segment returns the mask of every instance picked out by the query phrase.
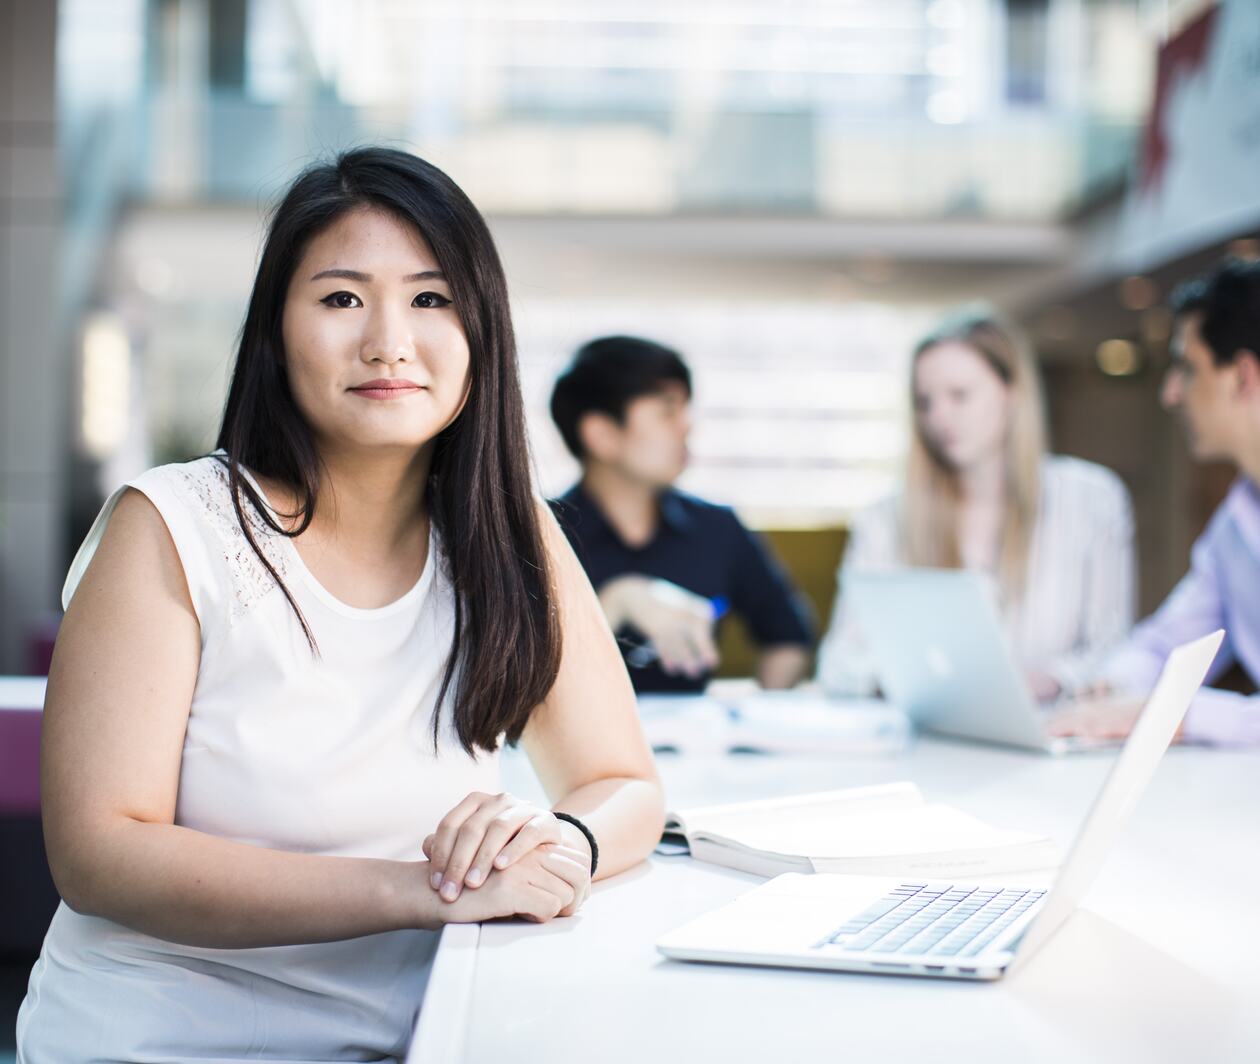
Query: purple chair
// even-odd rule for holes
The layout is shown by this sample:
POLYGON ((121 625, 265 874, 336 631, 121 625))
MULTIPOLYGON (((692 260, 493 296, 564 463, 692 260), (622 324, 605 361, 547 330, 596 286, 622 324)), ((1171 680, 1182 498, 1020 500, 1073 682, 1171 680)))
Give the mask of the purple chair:
POLYGON ((27 961, 37 953, 59 899, 48 868, 40 819, 39 750, 44 684, 43 678, 0 677, 0 868, 5 871, 0 877, 0 957, 27 961))
POLYGON ((39 774, 39 748, 42 713, 36 709, 10 708, 0 705, 0 816, 38 816, 40 811, 39 774))

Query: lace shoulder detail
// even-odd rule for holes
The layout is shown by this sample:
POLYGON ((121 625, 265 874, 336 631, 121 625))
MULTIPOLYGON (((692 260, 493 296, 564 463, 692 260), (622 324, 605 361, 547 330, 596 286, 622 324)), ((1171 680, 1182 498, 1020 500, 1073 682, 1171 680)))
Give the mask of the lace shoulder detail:
MULTIPOLYGON (((279 587, 250 544, 240 526, 232 501, 228 470, 217 458, 211 456, 170 467, 197 512, 205 521, 225 560, 232 585, 228 596, 230 620, 234 624, 257 602, 273 592, 279 593, 279 587)), ((281 578, 287 582, 290 569, 290 556, 282 536, 267 525, 247 497, 242 494, 240 500, 242 509, 258 547, 281 578)))

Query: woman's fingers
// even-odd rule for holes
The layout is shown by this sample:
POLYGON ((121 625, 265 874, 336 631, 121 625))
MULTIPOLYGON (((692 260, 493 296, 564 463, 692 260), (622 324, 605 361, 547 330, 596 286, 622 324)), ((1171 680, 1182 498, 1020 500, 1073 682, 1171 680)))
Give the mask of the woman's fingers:
POLYGON ((446 869, 460 831, 467 820, 487 803, 498 803, 505 799, 506 795, 490 795, 480 792, 472 792, 443 817, 427 844, 426 854, 431 862, 431 884, 436 891, 441 887, 446 869))
POLYGON ((1047 731, 1051 736, 1064 737, 1074 735, 1079 725, 1079 712, 1072 709, 1065 709, 1054 714, 1047 723, 1047 731))
POLYGON ((521 914, 527 918, 542 921, 558 916, 575 905, 578 900, 580 887, 574 885, 569 876, 573 876, 573 869, 582 867, 576 862, 554 852, 542 856, 529 876, 529 885, 546 893, 548 897, 543 905, 535 911, 521 914))
MULTIPOLYGON (((422 849, 431 862, 431 885, 447 903, 455 901, 465 887, 476 889, 485 883, 493 872, 508 869, 526 855, 541 848, 564 850, 582 866, 585 856, 564 846, 561 824, 551 813, 506 794, 488 795, 476 792, 462 801, 443 818, 435 832, 424 840, 422 849)), ((589 870, 584 873, 589 882, 589 870)))
POLYGON ((589 894, 589 874, 584 853, 563 844, 548 844, 531 851, 526 858, 503 870, 492 870, 483 890, 463 892, 448 910, 450 918, 458 921, 491 919, 515 916, 543 923, 559 915, 570 915, 578 909, 589 894))
POLYGON ((591 881, 589 862, 587 855, 581 852, 565 846, 548 847, 545 867, 549 871, 565 880, 573 888, 574 896, 557 915, 566 916, 573 915, 589 896, 591 881))
POLYGON ((552 844, 543 848, 547 859, 546 866, 550 870, 570 878, 577 885, 590 880, 589 856, 584 852, 573 847, 562 844, 552 844))
POLYGON ((520 827, 505 845, 495 847, 483 846, 475 864, 482 872, 482 881, 492 868, 501 870, 510 866, 532 850, 547 844, 557 844, 561 842, 560 822, 548 812, 533 810, 534 815, 520 827))
POLYGON ((517 831, 528 815, 529 807, 520 808, 510 796, 503 796, 495 800, 485 803, 464 820, 444 863, 439 892, 446 901, 453 901, 465 885, 465 880, 479 849, 489 835, 499 848, 517 831))
POLYGON ((1141 710, 1141 704, 1133 700, 1113 697, 1101 698, 1084 698, 1054 714, 1048 723, 1048 730, 1052 736, 1081 736, 1091 738, 1123 738, 1129 734, 1141 710))
POLYGON ((565 905, 557 890, 531 884, 526 888, 525 903, 518 907, 517 916, 533 922, 546 922, 561 914, 565 905))
MULTIPOLYGON (((524 806, 498 815, 488 828, 464 877, 466 886, 475 888, 484 883, 493 868, 500 869, 507 867, 524 854, 545 843, 560 841, 559 822, 549 813, 530 806, 524 806)), ((454 864, 450 876, 454 877, 454 864)))

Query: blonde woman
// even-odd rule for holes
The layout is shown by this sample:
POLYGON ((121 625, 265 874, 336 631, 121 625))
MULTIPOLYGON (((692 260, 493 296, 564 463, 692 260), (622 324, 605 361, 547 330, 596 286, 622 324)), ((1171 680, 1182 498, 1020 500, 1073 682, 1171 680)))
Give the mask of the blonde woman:
POLYGON ((835 694, 865 694, 875 690, 876 678, 857 623, 843 608, 844 579, 848 572, 911 566, 965 568, 989 574, 994 580, 1008 633, 1036 698, 1045 703, 1087 686, 1101 658, 1127 634, 1134 616, 1133 521, 1127 491, 1116 474, 1091 462, 1047 454, 1041 389, 1033 358, 1021 335, 989 313, 969 311, 949 320, 917 345, 911 367, 913 430, 903 491, 869 508, 856 519, 838 578, 836 608, 819 653, 818 680, 835 694))

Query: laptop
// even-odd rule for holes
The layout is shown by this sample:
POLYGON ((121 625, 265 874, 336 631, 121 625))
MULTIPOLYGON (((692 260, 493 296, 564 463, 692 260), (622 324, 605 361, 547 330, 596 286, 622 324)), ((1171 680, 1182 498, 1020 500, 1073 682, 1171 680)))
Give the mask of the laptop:
POLYGON ((1054 753, 1115 748, 1118 740, 1049 736, 1045 726, 1046 712, 1036 704, 1011 650, 989 585, 980 575, 966 570, 912 569, 845 575, 845 596, 873 654, 881 686, 887 697, 905 711, 918 728, 939 734, 1054 753))
POLYGON ((1031 956, 1048 940, 1077 906, 1168 747, 1223 638, 1223 630, 1174 650, 1130 735, 1108 775, 1051 888, 825 874, 779 876, 730 903, 660 938, 655 945, 667 957, 682 960, 982 980, 997 980, 1031 956))

